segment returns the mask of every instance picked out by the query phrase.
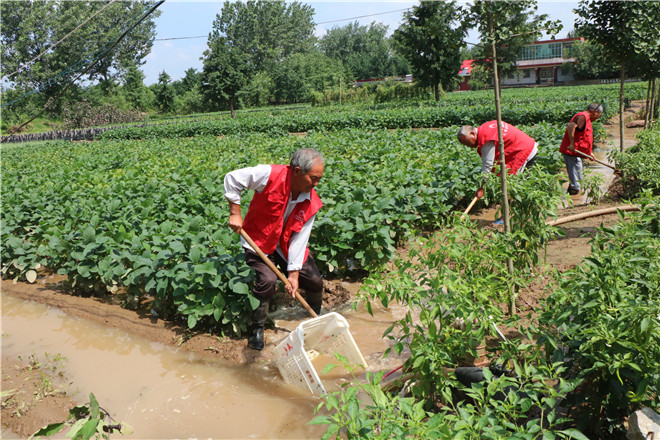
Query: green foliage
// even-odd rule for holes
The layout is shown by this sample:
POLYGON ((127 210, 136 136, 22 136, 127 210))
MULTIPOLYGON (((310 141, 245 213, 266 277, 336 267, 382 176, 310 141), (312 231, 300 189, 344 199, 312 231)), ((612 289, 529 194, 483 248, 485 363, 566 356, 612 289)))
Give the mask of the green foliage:
POLYGON ((453 90, 457 83, 457 73, 461 65, 460 50, 464 45, 463 40, 467 32, 467 26, 458 22, 458 18, 461 14, 461 8, 454 2, 422 2, 419 6, 414 6, 411 11, 404 12, 404 23, 393 33, 393 38, 396 43, 396 50, 410 62, 412 72, 415 79, 421 86, 433 88, 435 100, 439 100, 440 90, 453 90))
POLYGON ((127 100, 134 109, 143 110, 147 108, 148 104, 148 97, 147 88, 144 86, 143 81, 145 77, 143 73, 135 66, 130 66, 124 79, 123 92, 127 100))
MULTIPOLYGON (((557 229, 546 225, 546 219, 556 216, 564 192, 561 186, 562 182, 558 175, 549 173, 537 165, 519 174, 508 177, 509 200, 511 216, 511 233, 514 267, 520 270, 529 270, 538 264, 539 252, 547 247, 548 241, 555 236, 557 229)), ((499 184, 499 178, 491 173, 486 186, 487 190, 484 198, 486 202, 501 200, 501 192, 499 184)))
POLYGON ((305 54, 293 54, 277 66, 273 76, 275 99, 281 103, 307 102, 311 100, 310 94, 315 91, 320 92, 339 84, 342 77, 346 77, 342 64, 318 52, 312 52, 305 54))
POLYGON ((316 414, 322 409, 331 414, 317 416, 308 424, 329 424, 327 432, 320 438, 324 440, 333 438, 364 439, 379 439, 402 438, 420 439, 437 438, 450 439, 450 432, 447 426, 440 426, 444 415, 430 413, 424 410, 423 402, 410 398, 393 397, 383 392, 380 385, 383 374, 367 372, 367 383, 356 386, 344 386, 342 390, 325 396, 324 400, 316 409, 316 414), (371 403, 361 408, 362 400, 359 393, 365 394, 371 399, 371 403))
POLYGON ((643 209, 640 213, 620 214, 621 222, 611 228, 601 227, 591 243, 592 253, 579 267, 557 276, 557 286, 550 295, 540 321, 545 335, 540 342, 545 343, 547 352, 556 360, 563 361, 569 367, 564 376, 581 380, 583 384, 570 395, 566 403, 576 406, 581 428, 603 439, 624 431, 623 421, 630 413, 647 406, 658 410, 659 404, 657 397, 660 387, 660 281, 660 211, 657 197, 640 200, 643 209))
POLYGON ((404 75, 410 73, 406 61, 392 52, 390 40, 386 36, 388 27, 382 24, 373 22, 369 25, 360 25, 356 22, 352 22, 342 27, 332 27, 319 41, 319 46, 325 55, 342 63, 350 72, 353 78, 360 79, 379 78, 396 75, 404 75))
POLYGON ((575 68, 575 79, 605 79, 614 78, 619 77, 620 65, 607 59, 603 54, 603 47, 597 43, 592 41, 575 42, 572 48, 572 55, 576 58, 575 68))
POLYGON ((660 195, 660 147, 660 126, 656 126, 655 128, 642 131, 636 135, 637 141, 636 145, 626 150, 623 153, 617 152, 612 155, 618 167, 622 170, 621 181, 626 191, 633 196, 639 194, 645 189, 649 190, 655 195, 660 195))
POLYGON ((164 70, 159 74, 158 83, 154 86, 155 100, 155 104, 160 111, 164 113, 171 113, 174 109, 174 91, 171 85, 171 78, 164 70))
POLYGON ((660 37, 657 31, 657 24, 660 19, 660 4, 651 1, 631 2, 593 2, 581 1, 575 11, 578 17, 576 21, 576 29, 589 40, 601 45, 607 58, 620 63, 629 63, 643 62, 646 68, 655 66, 656 72, 660 63, 660 37))
POLYGON ((506 319, 500 306, 510 300, 502 293, 511 291, 512 285, 523 285, 535 275, 519 272, 512 280, 506 266, 506 255, 515 255, 516 249, 503 233, 480 230, 456 217, 448 222, 445 229, 428 239, 417 239, 406 257, 395 260, 392 273, 374 275, 365 281, 363 292, 368 300, 381 302, 385 307, 394 302, 408 306, 406 315, 394 323, 384 336, 392 340, 392 348, 400 353, 408 350, 411 356, 404 364, 405 377, 411 378, 412 398, 402 399, 385 393, 377 385, 382 377, 370 378, 367 385, 358 385, 361 392, 366 393, 371 402, 362 408, 354 397, 356 390, 348 387, 326 399, 325 406, 331 415, 318 417, 315 422, 329 424, 328 434, 335 434, 341 427, 349 438, 381 438, 378 430, 398 426, 401 434, 420 439, 433 432, 433 438, 468 439, 533 438, 537 437, 587 439, 580 431, 566 427, 572 420, 560 416, 556 407, 579 384, 579 380, 561 378, 567 369, 562 363, 548 360, 542 346, 534 343, 533 323, 528 331, 519 326, 523 339, 499 340, 495 323, 504 323, 511 328, 520 324, 515 317, 506 319), (491 370, 483 369, 484 381, 466 386, 457 380, 453 370, 477 356, 479 347, 487 347, 491 370), (397 403, 427 414, 416 420, 410 412, 400 412, 395 409, 397 403))
POLYGON ((248 56, 232 45, 229 39, 218 35, 218 31, 214 29, 214 33, 208 44, 209 49, 204 52, 204 66, 202 76, 202 88, 205 99, 212 111, 229 108, 233 111, 240 98, 242 90, 246 85, 253 72, 249 70, 248 56))
POLYGON ((104 439, 109 439, 112 433, 117 432, 123 435, 129 435, 133 433, 133 429, 125 422, 113 423, 113 420, 109 413, 100 407, 93 393, 89 393, 90 401, 88 404, 80 405, 70 409, 68 419, 63 422, 50 424, 42 428, 29 438, 52 437, 66 427, 70 427, 65 437, 75 440, 104 439))
POLYGON ((150 52, 155 34, 155 20, 161 13, 156 10, 124 37, 111 52, 105 53, 113 41, 119 37, 129 24, 135 23, 153 4, 141 1, 123 2, 106 1, 39 2, 7 1, 1 4, 2 27, 1 42, 3 65, 3 75, 8 74, 19 89, 30 90, 37 89, 44 94, 36 100, 43 105, 49 97, 53 96, 67 83, 94 59, 104 52, 103 58, 81 78, 91 81, 99 79, 106 81, 123 77, 131 66, 138 66, 150 52), (22 65, 56 43, 59 43, 28 68, 19 71, 22 65), (99 15, 72 33, 75 28, 103 8, 99 15))

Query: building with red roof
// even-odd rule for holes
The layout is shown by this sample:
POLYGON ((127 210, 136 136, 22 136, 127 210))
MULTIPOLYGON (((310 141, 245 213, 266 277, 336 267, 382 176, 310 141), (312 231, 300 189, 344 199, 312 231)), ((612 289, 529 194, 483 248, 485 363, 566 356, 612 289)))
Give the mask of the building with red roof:
MULTIPOLYGON (((502 80, 502 85, 511 87, 520 86, 555 85, 574 80, 572 65, 576 62, 572 49, 574 43, 585 40, 581 38, 566 38, 562 39, 537 41, 525 46, 516 62, 517 72, 506 75, 502 80)), ((464 79, 459 85, 459 90, 470 90, 468 82, 471 75, 473 60, 464 60, 458 74, 464 79)))

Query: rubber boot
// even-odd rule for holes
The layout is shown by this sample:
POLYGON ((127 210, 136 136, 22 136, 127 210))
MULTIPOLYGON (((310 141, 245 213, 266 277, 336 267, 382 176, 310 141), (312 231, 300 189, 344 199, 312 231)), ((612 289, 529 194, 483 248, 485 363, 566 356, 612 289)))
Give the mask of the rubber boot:
POLYGON ((264 327, 268 312, 269 302, 267 301, 262 301, 258 307, 252 313, 251 335, 248 339, 248 347, 261 351, 264 347, 264 327))

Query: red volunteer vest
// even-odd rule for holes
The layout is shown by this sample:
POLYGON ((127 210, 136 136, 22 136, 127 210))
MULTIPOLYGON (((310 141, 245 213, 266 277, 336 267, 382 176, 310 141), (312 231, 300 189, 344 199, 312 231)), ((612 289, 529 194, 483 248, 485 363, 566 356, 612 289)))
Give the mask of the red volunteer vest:
MULTIPOLYGON (((268 182, 261 192, 255 192, 243 224, 243 228, 264 253, 271 254, 275 252, 278 242, 286 258, 288 258, 289 242, 293 233, 301 230, 304 225, 323 205, 314 188, 310 194, 310 200, 304 200, 296 205, 284 225, 284 215, 290 195, 291 180, 290 167, 285 165, 271 165, 271 171, 268 182)), ((307 258, 309 251, 306 247, 305 258, 307 258)))
MULTIPOLYGON (((516 174, 519 169, 524 165, 534 148, 535 143, 534 139, 515 127, 505 122, 502 122, 502 128, 504 144, 505 163, 508 174, 516 174)), ((478 147, 477 151, 480 156, 483 145, 490 141, 494 141, 496 146, 495 153, 495 163, 499 163, 500 158, 500 154, 498 146, 498 139, 497 120, 484 123, 478 128, 477 135, 477 141, 478 147)))
MULTIPOLYGON (((586 120, 585 130, 581 132, 576 129, 574 133, 574 139, 576 150, 580 151, 591 156, 592 152, 593 142, 593 128, 588 111, 577 113, 571 120, 573 123, 579 115, 583 115, 586 120)), ((570 142, 567 131, 565 133, 560 148, 560 153, 581 157, 577 154, 569 151, 568 148, 570 142)))

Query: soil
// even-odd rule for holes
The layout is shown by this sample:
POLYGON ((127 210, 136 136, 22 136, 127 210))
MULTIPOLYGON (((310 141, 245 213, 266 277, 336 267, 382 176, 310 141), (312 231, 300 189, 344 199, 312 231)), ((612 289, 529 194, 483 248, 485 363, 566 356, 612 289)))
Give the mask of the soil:
MULTIPOLYGON (((72 296, 61 287, 62 276, 41 277, 36 284, 2 282, 2 294, 9 294, 55 307, 71 315, 137 334, 146 339, 213 358, 221 358, 237 363, 262 362, 269 359, 274 347, 267 340, 276 338, 277 327, 266 329, 267 347, 262 352, 246 349, 246 339, 219 338, 211 333, 192 333, 184 326, 160 319, 151 313, 147 303, 137 310, 123 309, 112 296, 103 298, 72 296)), ((57 368, 50 363, 45 365, 32 359, 10 359, 2 356, 2 397, 1 417, 3 430, 8 429, 22 437, 27 437, 46 424, 65 421, 69 409, 83 402, 73 402, 66 392, 66 386, 57 386, 57 368)), ((590 252, 589 239, 600 225, 610 226, 620 221, 617 214, 589 218, 562 225, 565 235, 549 243, 545 262, 550 267, 563 271, 573 268, 590 252)), ((334 310, 351 302, 361 285, 360 280, 339 279, 324 281, 324 311, 334 310)), ((559 217, 607 207, 623 205, 621 188, 615 182, 598 205, 578 205, 560 210, 559 217)), ((517 307, 522 314, 538 307, 540 298, 544 295, 546 282, 541 275, 537 283, 519 294, 517 307)), ((618 146, 619 127, 618 114, 605 125, 614 145, 618 146)), ((626 144, 631 145, 639 128, 631 127, 625 129, 626 144)), ((634 119, 642 103, 634 102, 632 108, 627 110, 626 121, 634 119)), ((286 306, 296 306, 293 299, 281 295, 278 300, 286 306)))

